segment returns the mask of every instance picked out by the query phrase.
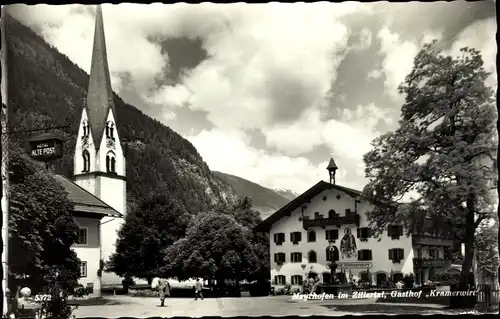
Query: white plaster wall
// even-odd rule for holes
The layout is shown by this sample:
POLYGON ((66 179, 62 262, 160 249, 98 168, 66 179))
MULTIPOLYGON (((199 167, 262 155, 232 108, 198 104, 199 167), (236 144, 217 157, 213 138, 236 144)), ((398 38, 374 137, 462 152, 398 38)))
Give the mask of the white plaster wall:
POLYGON ((94 293, 90 296, 95 297, 100 297, 101 279, 96 275, 100 265, 100 257, 101 255, 99 241, 99 219, 95 219, 79 217, 75 217, 77 224, 81 227, 87 229, 87 245, 73 245, 72 249, 76 252, 79 259, 87 262, 87 276, 79 279, 79 283, 86 287, 88 283, 93 283, 94 287, 94 293))
MULTIPOLYGON (((83 129, 83 121, 89 121, 85 107, 82 112, 76 143, 74 157, 74 175, 82 174, 83 168, 83 160, 82 155, 83 149, 82 145, 83 129)), ((89 141, 87 150, 89 151, 90 157, 90 172, 95 171, 96 167, 96 151, 94 143, 92 134, 88 134, 89 141)))
MULTIPOLYGON (((289 217, 285 217, 271 227, 270 235, 271 281, 277 275, 285 275, 287 283, 291 283, 291 275, 303 275, 311 270, 315 271, 321 277, 322 272, 328 272, 326 257, 326 248, 330 245, 325 236, 325 230, 336 228, 335 226, 329 226, 324 229, 320 227, 309 228, 316 230, 316 242, 307 243, 307 233, 302 226, 302 222, 298 220, 301 215, 301 209, 297 208, 289 217), (301 263, 291 263, 291 252, 302 252, 303 262, 307 264, 306 270, 302 270, 301 263), (302 232, 302 241, 297 245, 293 245, 290 241, 290 233, 297 231, 302 232), (286 262, 281 266, 274 262, 274 254, 279 252, 286 253, 286 262), (278 247, 274 242, 274 233, 285 233, 285 242, 278 247), (315 250, 317 254, 317 263, 308 263, 307 259, 309 250, 315 250)), ((370 272, 375 283, 377 273, 391 274, 391 269, 394 273, 408 273, 413 272, 413 253, 411 237, 402 236, 399 240, 393 240, 387 236, 387 231, 382 234, 380 242, 373 238, 368 239, 368 242, 362 242, 357 239, 357 229, 356 224, 342 226, 339 230, 339 238, 334 244, 340 251, 340 241, 344 234, 344 227, 351 227, 351 232, 356 238, 357 249, 372 249, 372 256, 370 272), (405 259, 399 264, 394 264, 389 258, 388 250, 394 248, 404 248, 405 259)), ((316 211, 327 218, 329 210, 333 209, 341 216, 345 216, 345 209, 355 210, 354 198, 338 190, 326 190, 311 200, 303 214, 313 220, 316 211), (339 194, 341 199, 336 199, 339 194), (327 200, 322 200, 325 195, 327 200)), ((360 227, 368 227, 366 212, 369 208, 368 204, 358 203, 358 212, 360 216, 360 227)), ((360 273, 367 269, 351 269, 355 279, 359 277, 360 273)), ((357 261, 357 254, 354 259, 347 261, 357 261)))
POLYGON ((112 151, 115 155, 116 161, 115 166, 115 170, 118 175, 122 176, 126 176, 126 166, 125 159, 121 145, 121 141, 119 136, 117 128, 117 124, 112 111, 110 110, 106 121, 113 121, 114 125, 115 149, 111 149, 106 146, 106 140, 105 131, 103 131, 103 135, 99 149, 98 158, 98 163, 97 170, 102 172, 106 172, 106 157, 109 151, 112 151))

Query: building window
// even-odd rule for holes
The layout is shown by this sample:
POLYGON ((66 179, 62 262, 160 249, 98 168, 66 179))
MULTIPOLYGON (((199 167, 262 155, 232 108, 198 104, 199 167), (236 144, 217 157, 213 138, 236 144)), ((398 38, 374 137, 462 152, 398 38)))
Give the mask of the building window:
POLYGON ((106 137, 114 140, 114 123, 112 121, 108 121, 106 124, 106 137))
POLYGON ((389 260, 393 261, 393 263, 400 263, 400 261, 404 259, 404 249, 396 248, 392 249, 389 249, 389 260))
POLYGON ((80 277, 83 278, 87 277, 87 262, 85 261, 81 261, 80 266, 80 277))
POLYGON ((364 271, 360 273, 360 281, 363 282, 371 282, 372 280, 371 276, 368 272, 364 271))
POLYGON ((276 245, 282 245, 282 244, 285 240, 285 234, 283 233, 277 233, 275 234, 274 235, 274 241, 276 245))
POLYGON ((315 242, 316 240, 316 233, 313 229, 312 231, 309 231, 308 234, 308 242, 315 242))
POLYGON ((429 258, 433 259, 437 259, 438 258, 437 255, 437 250, 434 248, 429 248, 429 258))
POLYGON ((336 218, 337 216, 336 211, 335 213, 335 209, 334 211, 333 209, 329 211, 328 214, 328 218, 331 219, 336 218))
POLYGON ((82 172, 89 172, 90 170, 90 155, 88 151, 86 150, 85 149, 82 153, 83 163, 83 168, 82 172))
POLYGON ((291 233, 290 234, 290 241, 294 244, 298 244, 301 240, 301 232, 293 232, 291 233))
POLYGON ((88 121, 84 120, 86 121, 83 121, 82 125, 83 131, 83 137, 88 137, 89 135, 89 128, 88 121))
POLYGON ((357 237, 362 241, 367 241, 369 237, 370 239, 371 237, 371 229, 367 227, 363 227, 365 228, 358 228, 357 231, 357 237))
POLYGON ((276 275, 274 278, 275 284, 278 285, 285 285, 286 283, 286 277, 283 275, 276 275))
POLYGON ((293 252, 295 253, 291 253, 291 262, 294 263, 301 263, 302 261, 302 253, 300 252, 293 252))
POLYGON ((108 154, 106 156, 106 171, 109 173, 116 173, 115 167, 116 165, 116 161, 115 156, 113 152, 108 152, 108 154))
POLYGON ((308 255, 308 259, 310 263, 316 263, 317 261, 317 255, 315 251, 314 250, 310 250, 312 251, 309 251, 308 255))
POLYGON ((358 260, 361 261, 368 261, 372 260, 372 251, 368 249, 364 249, 362 250, 358 250, 358 260))
POLYGON ((416 254, 417 258, 422 258, 422 252, 420 248, 417 248, 416 250, 416 254))
POLYGON ((291 284, 294 285, 302 285, 303 281, 303 276, 299 275, 292 275, 291 278, 291 284))
POLYGON ((328 247, 326 250, 326 260, 330 262, 334 261, 338 261, 339 259, 339 252, 337 248, 338 247, 333 246, 332 247, 328 247))
POLYGON ((392 238, 393 240, 398 239, 403 235, 403 229, 401 225, 392 225, 388 227, 388 236, 392 238))
POLYGON ((76 244, 85 245, 87 245, 88 241, 87 243, 88 236, 87 238, 87 229, 85 228, 79 228, 78 233, 78 238, 76 244))
POLYGON ((329 230, 325 230, 325 234, 326 240, 333 241, 338 239, 339 233, 338 229, 327 229, 329 230))
POLYGON ((286 261, 286 257, 285 253, 275 253, 274 255, 274 259, 275 263, 281 264, 285 262, 286 261))

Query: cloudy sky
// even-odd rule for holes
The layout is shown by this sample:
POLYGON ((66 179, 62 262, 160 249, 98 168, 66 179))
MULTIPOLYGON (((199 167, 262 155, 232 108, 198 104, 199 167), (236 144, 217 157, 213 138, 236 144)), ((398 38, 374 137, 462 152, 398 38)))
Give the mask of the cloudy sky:
MULTIPOLYGON (((137 5, 133 4, 103 5, 103 11, 109 62, 114 90, 125 100, 173 129, 192 142, 212 169, 240 176, 270 188, 286 188, 301 193, 321 179, 327 180, 326 162, 333 156, 339 167, 337 183, 360 189, 365 185, 363 156, 373 138, 396 127, 403 97, 398 95, 396 87, 411 70, 413 58, 425 42, 436 38, 447 52, 455 55, 459 48, 467 45, 482 51, 486 69, 495 73, 496 43, 495 5, 493 1, 471 2, 455 1, 430 3, 362 3, 266 4, 137 5)), ((36 31, 84 70, 89 72, 93 35, 95 7, 79 5, 51 6, 45 5, 29 6, 21 5, 11 8, 11 14, 36 31)), ((490 78, 490 84, 496 86, 496 74, 490 78)))

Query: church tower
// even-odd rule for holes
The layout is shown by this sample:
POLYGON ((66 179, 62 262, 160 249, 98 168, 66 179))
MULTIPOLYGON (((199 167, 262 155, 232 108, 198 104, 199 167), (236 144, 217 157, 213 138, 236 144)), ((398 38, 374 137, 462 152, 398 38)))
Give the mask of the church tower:
MULTIPOLYGON (((81 117, 74 157, 74 182, 96 196, 122 214, 126 215, 126 165, 124 153, 121 145, 116 120, 116 112, 114 103, 107 58, 103 19, 101 6, 98 4, 96 12, 95 30, 88 90, 81 117)), ((115 248, 117 233, 123 222, 122 219, 103 218, 100 228, 101 257, 104 261, 108 261, 115 248)), ((122 279, 114 274, 102 272, 102 286, 120 284, 122 279)))

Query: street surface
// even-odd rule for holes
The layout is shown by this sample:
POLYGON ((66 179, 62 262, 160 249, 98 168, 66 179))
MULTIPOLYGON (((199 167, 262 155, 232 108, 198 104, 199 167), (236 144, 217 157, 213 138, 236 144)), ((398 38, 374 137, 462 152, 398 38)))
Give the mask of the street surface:
MULTIPOLYGON (((314 300, 292 300, 291 296, 259 297, 225 298, 211 298, 197 301, 189 298, 170 298, 166 300, 165 307, 159 307, 159 298, 120 296, 105 297, 111 304, 92 306, 79 306, 74 313, 77 318, 94 317, 106 317, 110 318, 127 317, 151 317, 158 316, 163 317, 184 316, 189 317, 220 316, 224 317, 235 316, 273 316, 300 315, 304 316, 315 315, 321 315, 336 316, 368 314, 353 311, 345 312, 335 310, 335 306, 360 305, 374 304, 376 299, 314 300)), ((422 305, 410 305, 417 315, 422 305)), ((432 314, 444 313, 439 306, 432 306, 436 309, 432 314)))

